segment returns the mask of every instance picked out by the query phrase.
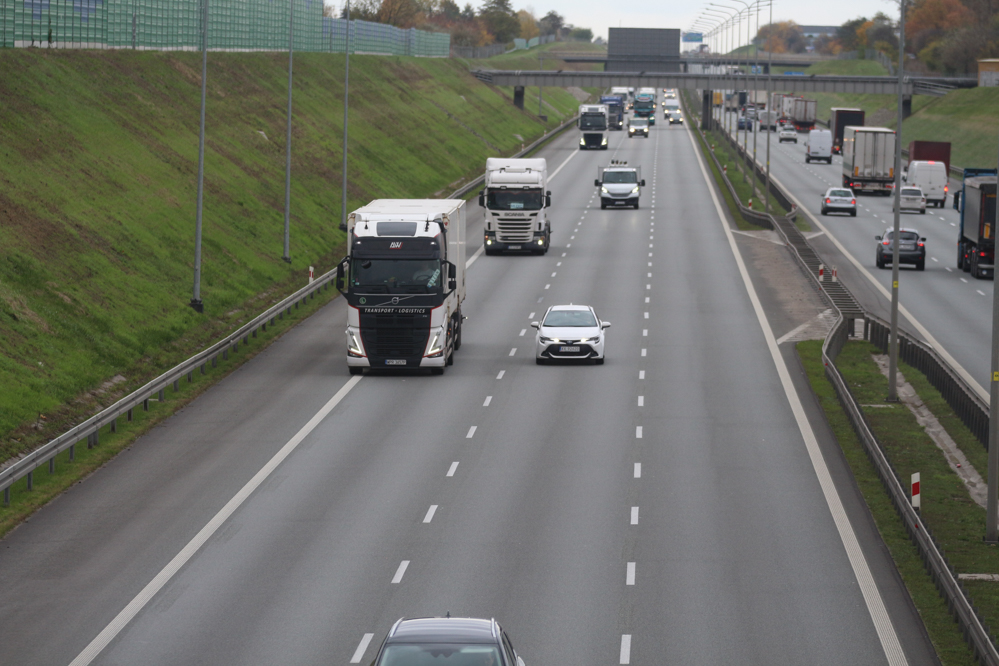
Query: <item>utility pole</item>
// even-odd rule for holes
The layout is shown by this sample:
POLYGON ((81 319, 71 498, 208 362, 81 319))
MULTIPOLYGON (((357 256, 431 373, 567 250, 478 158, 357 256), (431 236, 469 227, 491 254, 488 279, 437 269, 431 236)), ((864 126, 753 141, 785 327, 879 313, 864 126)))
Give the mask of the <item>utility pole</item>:
POLYGON ((897 122, 894 167, 894 219, 892 244, 893 250, 890 337, 889 342, 889 383, 887 401, 897 403, 898 335, 899 278, 900 216, 901 160, 902 125, 903 121, 903 98, 905 27, 905 0, 900 3, 900 23, 897 114, 897 122))
POLYGON ((350 17, 350 0, 347 0, 346 5, 345 75, 344 86, 344 105, 342 163, 342 213, 340 229, 346 231, 347 227, 347 159, 348 137, 348 108, 349 74, 350 36, 351 32, 350 17))
POLYGON ((201 271, 201 258, 203 205, 204 158, 205 136, 205 121, 207 66, 207 40, 208 0, 201 0, 202 4, 201 29, 202 47, 202 62, 199 145, 196 223, 193 294, 190 305, 195 311, 202 313, 204 308, 200 293, 201 271))
MULTIPOLYGON (((767 98, 766 107, 768 111, 768 121, 772 119, 774 110, 772 107, 773 92, 772 69, 772 52, 773 24, 772 20, 773 0, 770 0, 769 4, 770 16, 768 24, 768 63, 767 86, 767 98)), ((770 153, 771 137, 772 133, 770 124, 768 124, 766 166, 765 203, 767 213, 770 213, 770 153)))
POLYGON ((290 251, 290 240, 291 166, 292 112, 293 66, 293 36, 294 14, 294 0, 289 0, 289 50, 288 73, 287 118, 286 147, 286 177, 284 223, 284 249, 283 260, 287 263, 291 264, 290 251))

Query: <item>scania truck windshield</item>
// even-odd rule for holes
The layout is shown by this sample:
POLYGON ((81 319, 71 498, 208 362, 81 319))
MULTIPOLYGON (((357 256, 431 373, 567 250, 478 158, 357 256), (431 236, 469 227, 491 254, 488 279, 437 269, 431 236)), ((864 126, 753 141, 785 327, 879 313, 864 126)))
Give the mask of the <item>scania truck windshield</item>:
POLYGON ((490 210, 507 210, 511 211, 522 210, 540 210, 544 203, 544 194, 542 190, 519 189, 503 190, 492 189, 488 193, 486 199, 486 207, 490 210))

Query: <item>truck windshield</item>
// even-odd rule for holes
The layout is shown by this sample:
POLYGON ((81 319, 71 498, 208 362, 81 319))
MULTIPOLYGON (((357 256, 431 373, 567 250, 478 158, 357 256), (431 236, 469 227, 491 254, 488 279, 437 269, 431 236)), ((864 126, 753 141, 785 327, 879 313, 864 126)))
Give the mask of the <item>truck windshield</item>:
POLYGON ((487 208, 493 210, 541 210, 543 202, 543 195, 541 190, 535 189, 524 189, 520 190, 489 190, 487 198, 487 208))
POLYGON ((655 101, 636 100, 633 107, 635 111, 642 111, 653 110, 655 105, 655 101))
POLYGON ((435 259, 355 259, 352 263, 350 274, 352 286, 358 291, 372 293, 439 293, 443 276, 441 262, 435 259))
POLYGON ((581 114, 579 121, 579 127, 583 130, 606 130, 606 117, 602 114, 581 114))
POLYGON ((605 171, 603 174, 603 183, 618 184, 637 183, 637 173, 634 171, 605 171))

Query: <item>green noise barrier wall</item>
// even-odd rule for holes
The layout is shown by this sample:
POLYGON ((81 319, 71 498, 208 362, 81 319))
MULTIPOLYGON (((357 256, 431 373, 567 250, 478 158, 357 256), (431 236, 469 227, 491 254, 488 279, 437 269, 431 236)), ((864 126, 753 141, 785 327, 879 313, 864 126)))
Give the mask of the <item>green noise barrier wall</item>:
MULTIPOLYGON (((200 50, 202 0, 0 0, 0 47, 15 48, 37 47, 52 48, 178 50, 200 50)), ((289 20, 294 9, 294 50, 343 53, 346 49, 348 21, 323 16, 323 0, 208 0, 208 49, 215 51, 284 51, 289 47, 289 20)), ((450 35, 362 21, 349 21, 351 53, 437 57, 449 57, 450 35)))

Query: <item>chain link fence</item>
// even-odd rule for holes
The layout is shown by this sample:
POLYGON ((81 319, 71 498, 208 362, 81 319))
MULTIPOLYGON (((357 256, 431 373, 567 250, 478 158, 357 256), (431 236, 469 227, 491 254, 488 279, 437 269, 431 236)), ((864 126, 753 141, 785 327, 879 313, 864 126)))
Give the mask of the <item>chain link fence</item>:
MULTIPOLYGON (((201 0, 0 0, 0 47, 172 50, 200 50, 201 0)), ((322 0, 209 0, 208 49, 215 51, 282 51, 288 48, 290 11, 294 2, 294 49, 298 51, 343 53, 347 43, 347 21, 323 16, 322 0)), ((350 21, 351 53, 435 57, 449 57, 450 35, 362 21, 350 21)))

